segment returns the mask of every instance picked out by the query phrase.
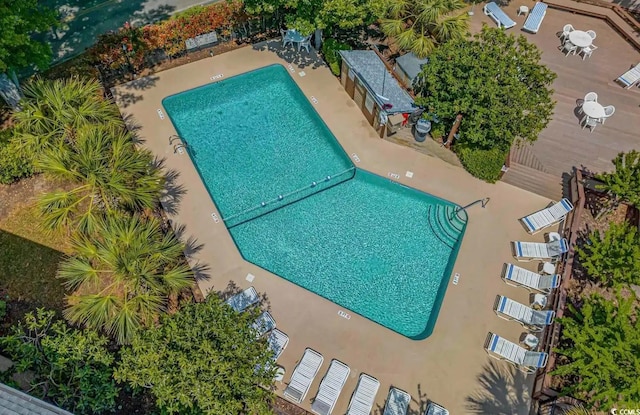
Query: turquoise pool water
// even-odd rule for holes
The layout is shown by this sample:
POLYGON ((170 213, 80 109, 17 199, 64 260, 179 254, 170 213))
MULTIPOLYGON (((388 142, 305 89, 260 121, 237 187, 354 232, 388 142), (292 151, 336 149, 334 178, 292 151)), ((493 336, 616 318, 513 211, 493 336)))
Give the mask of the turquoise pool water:
POLYGON ((453 216, 453 204, 354 167, 334 137, 283 67, 274 65, 166 98, 163 103, 180 136, 188 143, 190 154, 244 259, 403 335, 421 340, 431 334, 449 279, 467 221, 453 216))

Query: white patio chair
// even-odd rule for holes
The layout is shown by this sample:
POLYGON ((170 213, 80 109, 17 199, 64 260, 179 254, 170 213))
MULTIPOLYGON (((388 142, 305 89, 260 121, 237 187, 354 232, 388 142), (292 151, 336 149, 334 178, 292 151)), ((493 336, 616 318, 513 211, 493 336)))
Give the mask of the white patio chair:
POLYGON ((521 261, 542 260, 559 258, 560 256, 568 251, 568 241, 564 238, 560 240, 556 240, 546 243, 514 241, 513 240, 512 245, 514 256, 517 260, 521 261))
POLYGON ((534 234, 563 220, 568 213, 572 211, 574 207, 568 199, 564 198, 560 202, 555 202, 550 206, 544 209, 535 212, 520 219, 523 224, 527 229, 527 233, 534 234))
POLYGON ((606 119, 607 118, 613 115, 615 111, 615 107, 611 105, 604 107, 605 117, 604 116, 601 120, 601 122, 603 125, 606 119))
POLYGON ((307 53, 311 52, 310 51, 311 43, 310 45, 310 40, 311 36, 308 36, 302 40, 298 45, 298 48, 299 52, 302 48, 306 49, 307 53))
POLYGON ((538 332, 543 330, 545 326, 552 324, 556 313, 552 310, 535 310, 525 305, 504 296, 498 295, 494 304, 494 310, 499 318, 517 322, 530 331, 534 332, 538 332))
POLYGON ((232 307, 235 311, 240 312, 255 304, 260 300, 258 294, 253 286, 252 286, 226 300, 226 304, 232 307))
POLYGON ((389 392, 385 405, 383 415, 406 415, 407 413, 408 407, 411 401, 411 396, 406 392, 397 388, 392 387, 389 392))
POLYGON ((564 41, 568 36, 571 31, 575 30, 571 24, 567 24, 563 26, 562 34, 560 35, 560 39, 564 41))
POLYGON ((586 57, 591 57, 592 54, 594 50, 596 50, 598 47, 592 44, 592 45, 585 47, 581 49, 580 53, 582 53, 582 58, 584 61, 586 57))
POLYGON ((350 401, 347 411, 347 415, 369 415, 375 402, 375 397, 379 388, 380 384, 378 380, 366 374, 362 373, 360 376, 358 383, 350 401))
POLYGON ((283 396, 287 399, 297 404, 299 404, 305 397, 309 389, 323 362, 323 356, 319 353, 309 348, 306 348, 302 358, 294 370, 288 385, 283 392, 283 396))
POLYGON ((563 53, 566 52, 565 55, 566 56, 567 56, 571 53, 575 55, 577 50, 577 46, 573 45, 571 42, 567 41, 565 41, 562 47, 562 51, 563 53))
POLYGON ((597 93, 593 92, 590 92, 586 94, 581 105, 579 109, 579 113, 581 114, 585 113, 583 111, 582 105, 587 102, 597 102, 598 97, 597 93))
POLYGON ((586 32, 592 39, 592 40, 596 38, 596 32, 592 30, 587 30, 586 32))
POLYGON ((582 128, 583 129, 588 126, 590 130, 590 132, 593 132, 599 120, 592 118, 587 116, 587 117, 583 119, 582 128))
POLYGON ((292 39, 288 36, 288 31, 283 29, 280 29, 280 31, 282 38, 282 42, 283 42, 282 46, 284 47, 288 44, 292 45, 293 43, 292 39))
POLYGON ((346 382, 350 372, 350 368, 345 364, 335 359, 333 359, 326 374, 322 380, 319 386, 318 392, 312 404, 311 411, 319 415, 330 415, 334 408, 341 392, 346 382))
POLYGON ((630 88, 634 85, 640 81, 640 64, 637 64, 616 79, 616 81, 626 88, 630 88))
POLYGON ((551 290, 559 287, 561 280, 561 276, 557 274, 551 275, 543 275, 536 272, 525 269, 509 263, 505 263, 503 269, 502 278, 506 284, 516 287, 523 287, 529 291, 533 291, 545 294, 549 294, 551 290))

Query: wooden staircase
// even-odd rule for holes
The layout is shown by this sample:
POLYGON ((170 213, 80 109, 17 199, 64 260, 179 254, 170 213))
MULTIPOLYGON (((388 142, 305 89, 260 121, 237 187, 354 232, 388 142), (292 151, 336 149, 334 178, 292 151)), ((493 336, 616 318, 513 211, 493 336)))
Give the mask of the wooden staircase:
POLYGON ((562 198, 563 182, 561 177, 551 174, 546 170, 543 164, 536 156, 533 152, 530 146, 525 145, 518 148, 513 148, 511 154, 510 168, 503 176, 501 180, 512 185, 554 200, 559 200, 562 198))

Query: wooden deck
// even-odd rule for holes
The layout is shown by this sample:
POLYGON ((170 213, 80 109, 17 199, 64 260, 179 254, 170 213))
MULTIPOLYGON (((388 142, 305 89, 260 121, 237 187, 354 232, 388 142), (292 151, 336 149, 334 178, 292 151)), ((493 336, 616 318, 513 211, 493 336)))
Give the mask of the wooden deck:
MULTIPOLYGON (((542 195, 555 198, 562 193, 562 176, 576 166, 583 166, 595 172, 612 169, 611 161, 619 152, 640 149, 640 88, 625 89, 615 83, 615 79, 640 60, 640 54, 604 20, 549 8, 538 34, 531 34, 520 31, 526 17, 517 15, 517 8, 521 5, 526 5, 531 9, 535 4, 531 1, 513 2, 502 9, 518 24, 510 32, 514 34, 523 34, 543 51, 542 62, 559 75, 553 85, 555 91, 554 98, 557 102, 553 119, 534 144, 513 151, 511 169, 504 175, 504 181, 542 195), (594 29, 598 35, 593 44, 598 46, 592 57, 583 61, 581 56, 570 55, 566 57, 558 49, 560 42, 556 34, 568 23, 580 30, 594 29), (595 91, 599 96, 598 101, 604 105, 615 105, 615 114, 602 125, 598 125, 593 133, 586 129, 581 129, 580 118, 577 114, 578 106, 586 92, 595 91)), ((494 22, 482 13, 482 7, 477 7, 471 22, 472 30, 479 30, 484 22, 495 27, 494 22)))

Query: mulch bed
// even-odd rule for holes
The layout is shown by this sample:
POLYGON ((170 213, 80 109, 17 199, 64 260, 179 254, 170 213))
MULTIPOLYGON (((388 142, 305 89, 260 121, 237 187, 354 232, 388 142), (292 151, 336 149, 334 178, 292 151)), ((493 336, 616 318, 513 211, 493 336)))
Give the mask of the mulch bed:
POLYGON ((274 413, 277 415, 312 415, 311 413, 279 397, 276 397, 273 407, 274 413))

